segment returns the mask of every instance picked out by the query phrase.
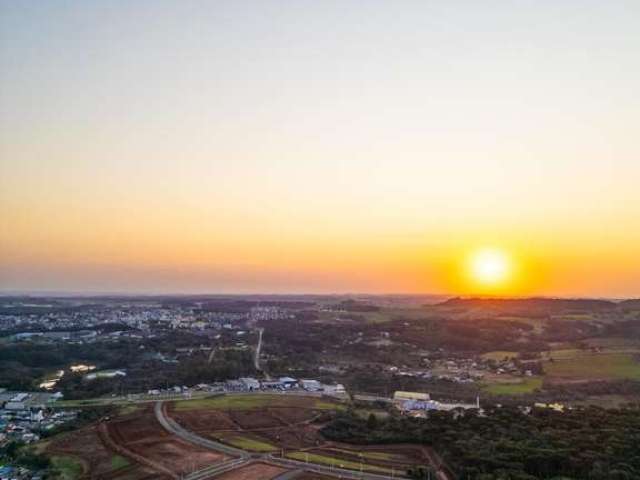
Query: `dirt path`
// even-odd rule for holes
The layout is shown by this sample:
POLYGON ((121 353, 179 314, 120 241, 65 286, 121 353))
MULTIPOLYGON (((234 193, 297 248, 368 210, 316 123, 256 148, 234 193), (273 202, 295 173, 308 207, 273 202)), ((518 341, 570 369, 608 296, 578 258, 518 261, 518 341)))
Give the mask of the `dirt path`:
POLYGON ((98 425, 98 434, 106 447, 133 461, 146 466, 164 474, 175 480, 179 480, 179 475, 160 464, 144 457, 129 450, 123 446, 116 443, 111 437, 108 431, 108 424, 103 422, 98 425))

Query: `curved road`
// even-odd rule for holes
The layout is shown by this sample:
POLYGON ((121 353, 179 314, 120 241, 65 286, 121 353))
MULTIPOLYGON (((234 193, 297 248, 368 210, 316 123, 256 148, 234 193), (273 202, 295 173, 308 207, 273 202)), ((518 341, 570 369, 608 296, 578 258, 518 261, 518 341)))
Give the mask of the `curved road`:
POLYGON ((254 461, 264 461, 292 469, 301 469, 346 479, 359 480, 393 480, 403 477, 383 475, 337 468, 277 457, 269 454, 263 455, 252 455, 245 451, 200 436, 186 429, 165 414, 163 401, 158 401, 154 408, 155 415, 160 424, 169 432, 188 442, 229 456, 236 457, 195 472, 187 476, 186 480, 205 480, 245 465, 254 461))

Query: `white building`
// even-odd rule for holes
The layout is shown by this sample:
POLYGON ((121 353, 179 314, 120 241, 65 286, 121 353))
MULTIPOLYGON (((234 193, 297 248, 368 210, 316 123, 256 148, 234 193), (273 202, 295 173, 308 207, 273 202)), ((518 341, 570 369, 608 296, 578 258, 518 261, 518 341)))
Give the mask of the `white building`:
POLYGON ((243 377, 245 378, 240 378, 239 380, 247 390, 252 391, 261 389, 260 388, 260 383, 257 379, 248 377, 243 377))
POLYGON ((323 388, 319 381, 311 379, 303 379, 299 382, 302 388, 308 391, 321 391, 324 389, 323 388))

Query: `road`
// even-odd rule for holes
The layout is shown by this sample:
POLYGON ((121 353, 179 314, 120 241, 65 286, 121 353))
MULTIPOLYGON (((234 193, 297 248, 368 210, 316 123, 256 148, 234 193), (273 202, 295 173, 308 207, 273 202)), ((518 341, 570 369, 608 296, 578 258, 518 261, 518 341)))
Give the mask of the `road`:
POLYGON ((262 344, 262 340, 264 329, 265 328, 259 328, 258 331, 259 334, 257 346, 255 351, 254 364, 256 370, 258 371, 262 370, 260 368, 259 362, 262 344))
POLYGON ((248 458, 251 456, 246 451, 206 438, 200 436, 187 430, 168 416, 164 410, 164 402, 160 401, 155 404, 154 410, 156 418, 163 427, 166 430, 175 435, 190 443, 198 445, 205 448, 219 452, 232 457, 248 458))
POLYGON ((363 480, 393 480, 399 477, 393 476, 374 474, 303 462, 279 457, 269 454, 260 455, 254 454, 205 438, 185 429, 167 415, 162 401, 158 401, 154 408, 155 415, 160 424, 169 432, 188 442, 235 458, 202 469, 187 476, 184 480, 203 480, 215 477, 223 473, 246 465, 253 462, 266 462, 292 469, 300 469, 339 477, 344 479, 363 480))
POLYGON ((256 347, 254 360, 254 364, 256 371, 263 373, 267 381, 271 381, 271 378, 267 372, 260 367, 260 360, 261 350, 263 342, 263 338, 264 328, 259 328, 258 331, 259 336, 258 337, 258 342, 256 347))

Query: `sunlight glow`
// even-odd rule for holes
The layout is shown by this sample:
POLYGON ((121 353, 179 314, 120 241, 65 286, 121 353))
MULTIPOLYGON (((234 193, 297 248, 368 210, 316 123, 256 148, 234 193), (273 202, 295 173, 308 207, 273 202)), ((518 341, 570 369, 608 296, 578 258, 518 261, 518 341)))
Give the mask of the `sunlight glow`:
POLYGON ((480 284, 488 286, 500 285, 506 281, 510 275, 511 271, 511 261, 506 253, 497 249, 487 248, 478 251, 471 257, 470 268, 473 279, 480 284))

